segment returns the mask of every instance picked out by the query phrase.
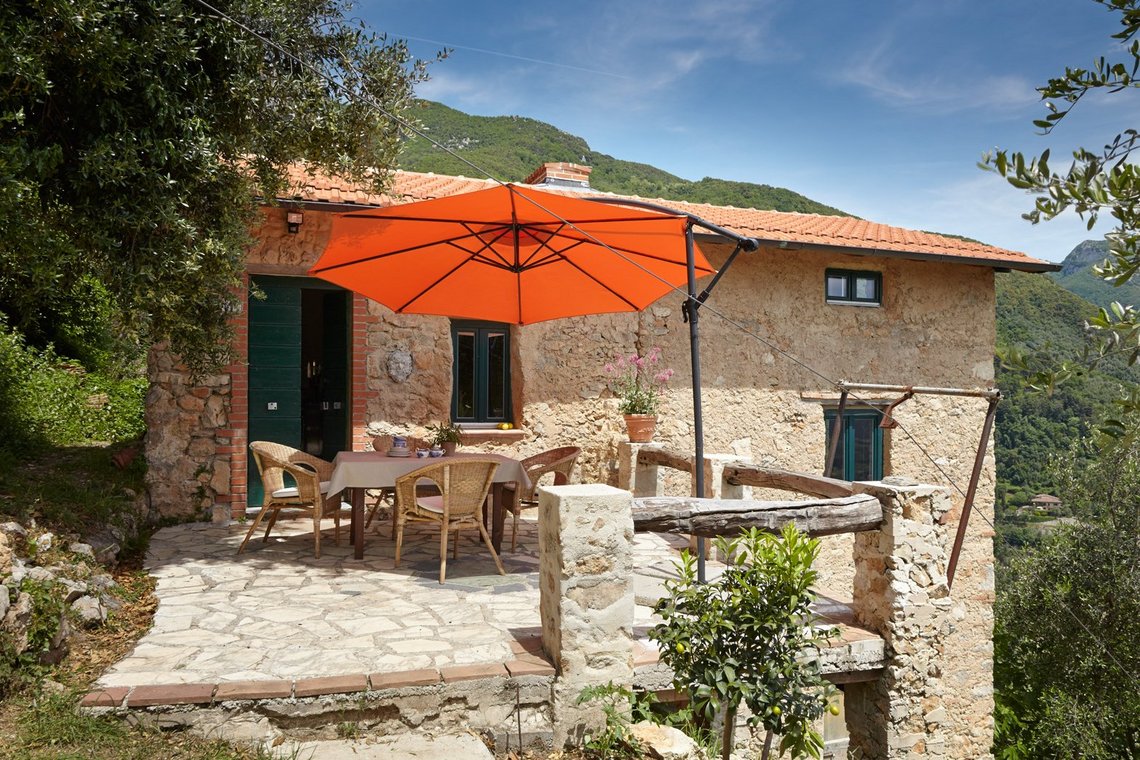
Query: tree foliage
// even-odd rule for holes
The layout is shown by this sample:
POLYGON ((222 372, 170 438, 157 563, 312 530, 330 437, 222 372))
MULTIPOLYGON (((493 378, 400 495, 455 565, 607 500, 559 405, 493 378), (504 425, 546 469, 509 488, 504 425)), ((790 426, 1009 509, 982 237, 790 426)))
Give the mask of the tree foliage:
POLYGON ((343 0, 217 0, 216 7, 281 47, 271 47, 195 0, 14 0, 0 4, 0 303, 14 325, 40 345, 58 339, 54 327, 88 313, 94 291, 114 306, 114 328, 145 341, 165 340, 196 369, 220 361, 229 342, 226 317, 238 304, 236 287, 258 194, 271 198, 284 186, 286 166, 299 160, 380 189, 397 152, 399 128, 369 103, 398 115, 411 101, 413 84, 425 75, 424 64, 410 59, 404 43, 380 38, 346 18, 343 0))
POLYGON ((1135 435, 1116 437, 1098 435, 1091 442, 1075 445, 1057 474, 1060 496, 1075 516, 1075 523, 1052 531, 1035 550, 1015 560, 1003 576, 995 612, 995 683, 998 703, 996 749, 1000 758, 1140 758, 1140 648, 1135 643, 1135 622, 1140 616, 1140 446, 1135 435))
MULTIPOLYGON (((1109 243, 1109 257, 1098 269, 1098 275, 1117 285, 1127 283, 1140 269, 1140 168, 1131 158, 1140 145, 1140 133, 1128 127, 1109 139, 1101 150, 1077 149, 1067 169, 1059 171, 1051 167, 1049 150, 1028 158, 1024 154, 1001 149, 983 157, 982 166, 996 171, 1014 186, 1036 195, 1034 208, 1023 217, 1036 224, 1071 210, 1087 221, 1090 230, 1102 215, 1112 216, 1117 226, 1105 236, 1109 243)), ((1095 92, 1120 93, 1140 87, 1140 39, 1140 0, 1093 0, 1119 17, 1120 30, 1111 36, 1121 44, 1125 61, 1110 61, 1103 57, 1096 58, 1089 68, 1067 67, 1063 75, 1051 79, 1039 89, 1047 113, 1033 123, 1046 134, 1053 131, 1082 99, 1095 92)), ((1114 304, 1088 321, 1100 337, 1098 351, 1101 356, 1124 353, 1132 364, 1140 358, 1140 315, 1133 307, 1114 304)))

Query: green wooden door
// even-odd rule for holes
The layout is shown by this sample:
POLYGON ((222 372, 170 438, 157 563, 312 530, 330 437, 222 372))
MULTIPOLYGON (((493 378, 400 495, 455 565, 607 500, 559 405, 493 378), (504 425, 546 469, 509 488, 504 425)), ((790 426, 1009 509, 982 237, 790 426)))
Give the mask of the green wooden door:
MULTIPOLYGON (((329 459, 348 445, 348 355, 349 301, 347 292, 321 282, 303 278, 259 276, 251 279, 264 294, 264 299, 249 297, 248 331, 249 391, 249 441, 272 440, 329 459)), ((262 504, 263 489, 251 455, 248 467, 248 505, 262 504)))

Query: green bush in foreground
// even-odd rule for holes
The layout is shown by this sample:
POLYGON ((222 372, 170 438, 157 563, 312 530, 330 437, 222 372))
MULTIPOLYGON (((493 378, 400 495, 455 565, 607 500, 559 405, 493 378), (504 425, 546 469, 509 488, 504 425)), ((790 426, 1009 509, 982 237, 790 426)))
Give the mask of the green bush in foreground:
POLYGON ((695 559, 685 551, 678 566, 679 579, 665 582, 668 593, 654 608, 664 621, 649 632, 658 645, 661 661, 673 670, 675 687, 687 693, 696 723, 705 730, 722 719, 721 754, 727 759, 733 747, 732 734, 738 709, 743 702, 751 713, 748 723, 768 730, 763 756, 767 758, 773 734, 781 737, 779 752, 794 757, 820 757, 824 741, 813 725, 829 707, 830 689, 814 660, 800 659, 805 650, 819 647, 829 632, 813 628, 810 606, 815 597, 812 587, 819 574, 811 568, 819 550, 819 543, 789 524, 778 537, 752 528, 734 540, 716 539, 716 547, 730 560, 721 577, 707 584, 698 584, 695 559))

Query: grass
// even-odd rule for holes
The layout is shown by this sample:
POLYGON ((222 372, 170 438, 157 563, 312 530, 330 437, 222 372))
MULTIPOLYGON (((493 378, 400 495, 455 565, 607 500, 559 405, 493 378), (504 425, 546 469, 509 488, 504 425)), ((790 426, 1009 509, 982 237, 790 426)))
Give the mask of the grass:
POLYGON ((178 758, 184 760, 258 760, 271 756, 259 750, 199 738, 186 733, 129 726, 120 720, 89 715, 75 709, 78 699, 107 667, 121 659, 150 628, 157 603, 151 577, 139 570, 150 530, 136 512, 135 499, 144 486, 141 461, 121 469, 112 463, 113 448, 93 446, 50 448, 26 458, 0 457, 0 522, 12 520, 56 533, 61 542, 88 534, 108 525, 120 525, 128 535, 119 557, 123 562, 114 574, 122 607, 110 613, 107 623, 97 630, 79 632, 71 639, 71 654, 59 666, 30 668, 19 674, 0 706, 0 757, 16 760, 150 760, 154 758, 178 758))

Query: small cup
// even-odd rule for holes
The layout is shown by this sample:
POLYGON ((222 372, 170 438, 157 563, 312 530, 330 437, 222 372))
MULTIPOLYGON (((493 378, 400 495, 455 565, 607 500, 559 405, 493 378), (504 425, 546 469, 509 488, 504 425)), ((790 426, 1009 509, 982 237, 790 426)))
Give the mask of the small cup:
POLYGON ((442 449, 431 449, 429 453, 432 458, 443 457, 444 453, 442 449))
POLYGON ((422 449, 417 449, 415 453, 417 458, 429 458, 429 450, 420 448, 422 449))

